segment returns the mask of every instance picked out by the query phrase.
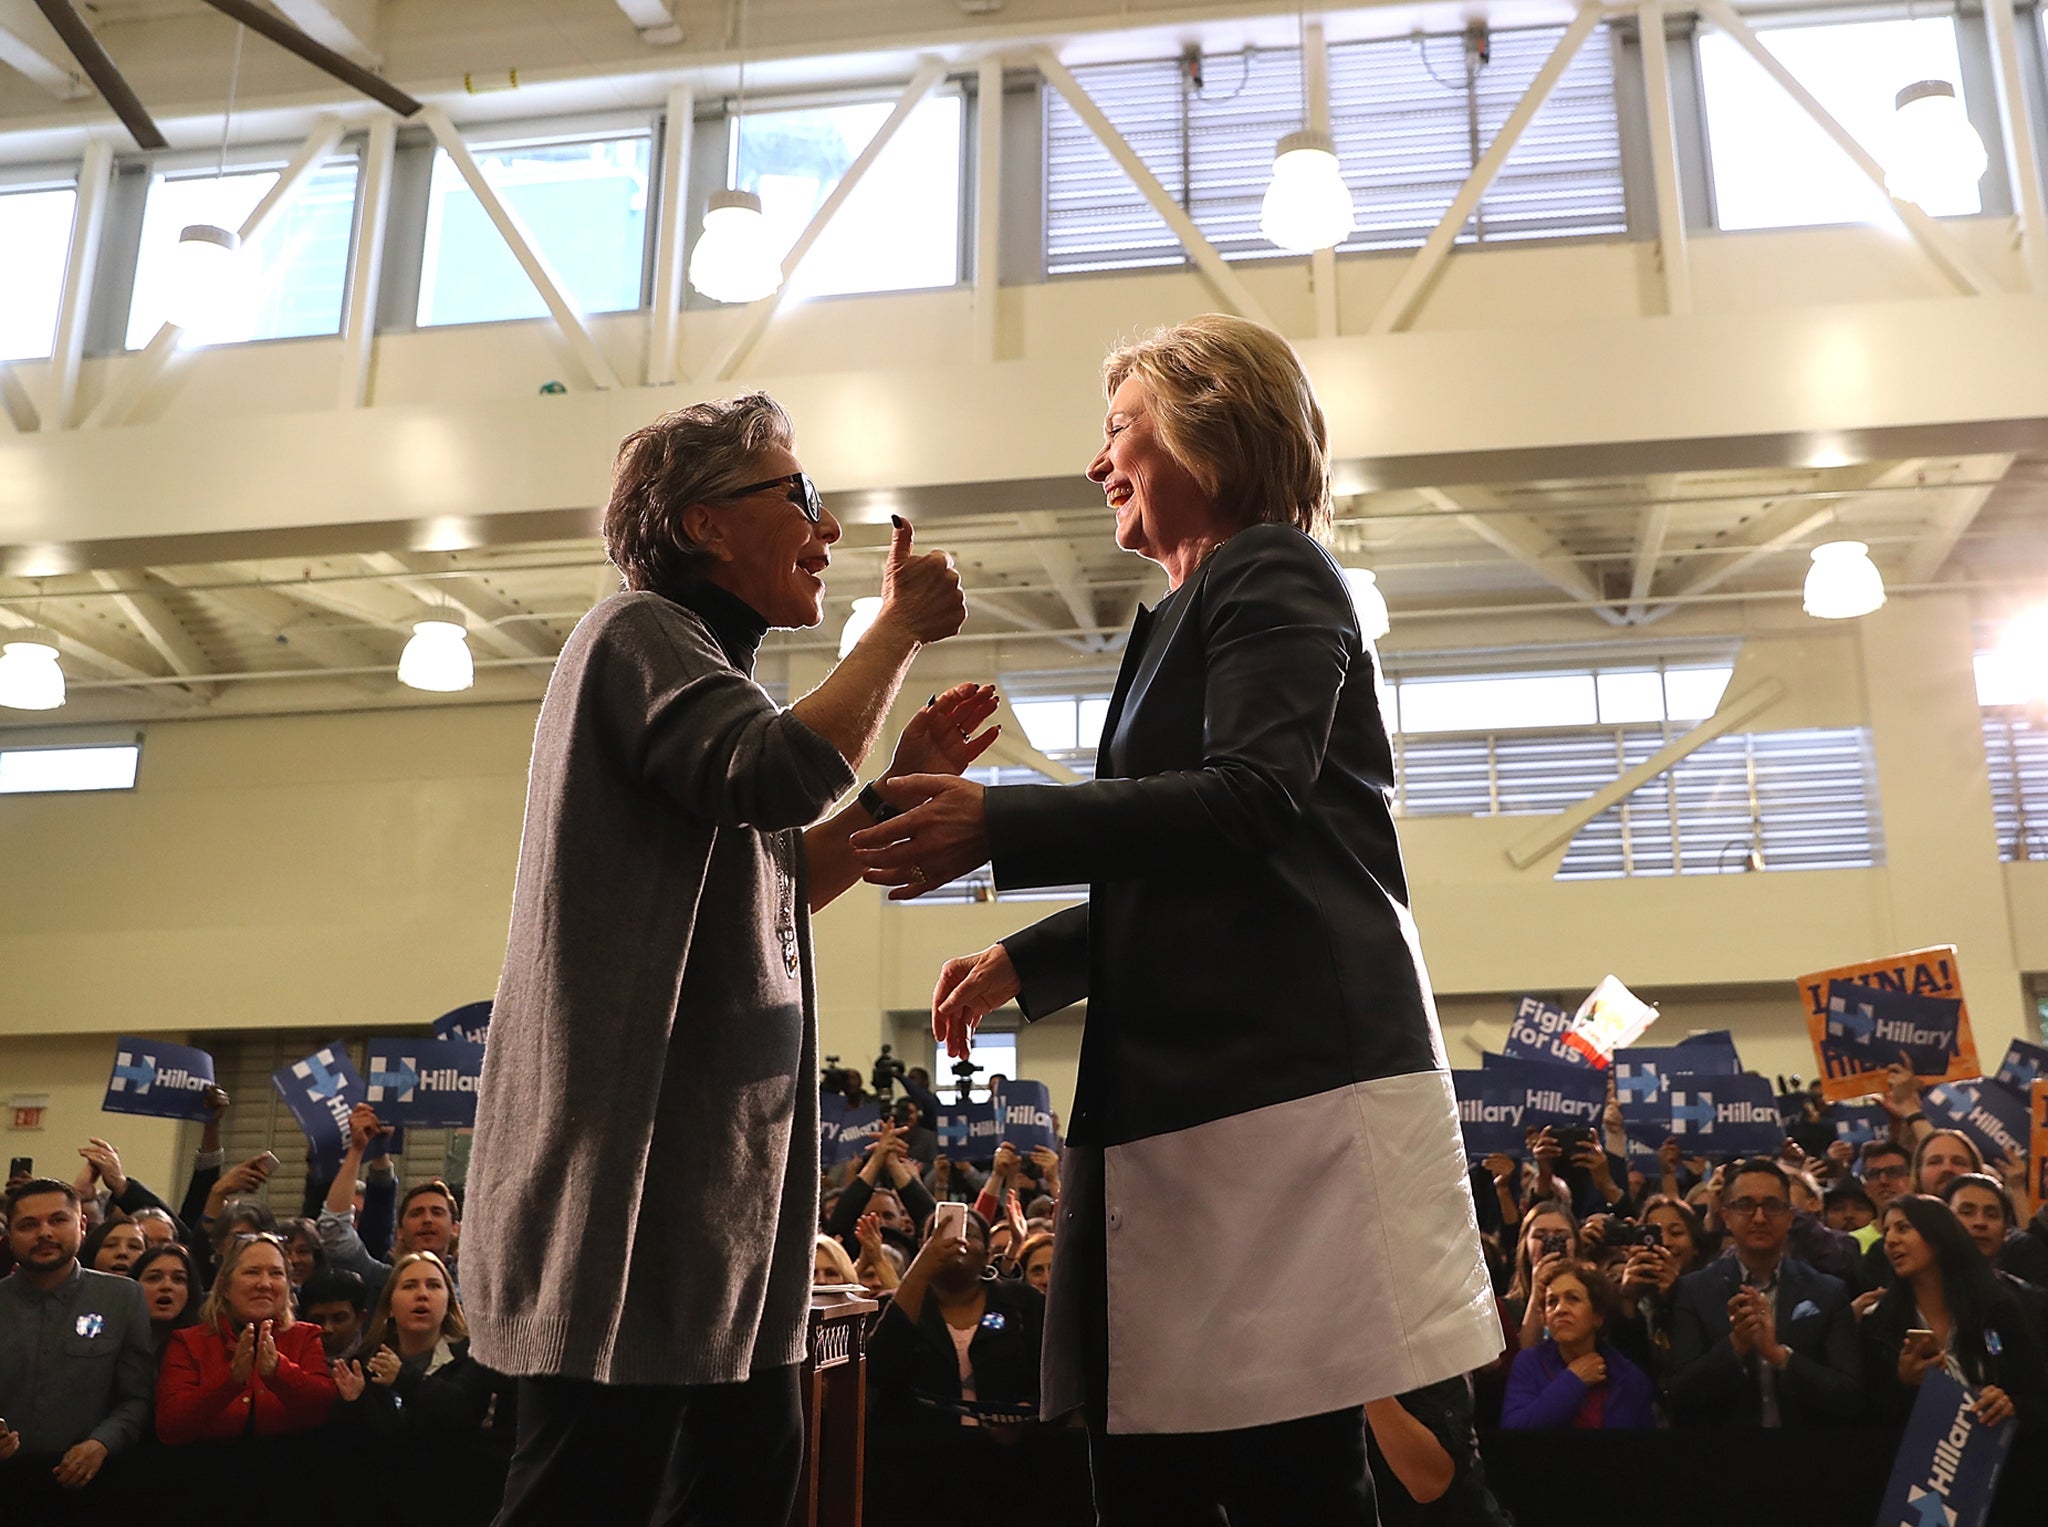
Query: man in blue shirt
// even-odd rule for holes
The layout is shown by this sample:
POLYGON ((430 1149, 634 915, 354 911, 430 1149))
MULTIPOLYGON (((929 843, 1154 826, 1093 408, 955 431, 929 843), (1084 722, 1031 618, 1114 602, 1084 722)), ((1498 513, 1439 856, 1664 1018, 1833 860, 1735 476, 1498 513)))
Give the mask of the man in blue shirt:
POLYGON ((0 1283, 0 1493, 11 1505, 30 1504, 89 1486, 108 1460, 139 1443, 149 1422, 155 1373, 151 1326, 142 1288, 130 1279, 83 1269, 77 1260, 83 1232, 78 1195, 71 1186, 49 1179, 33 1179, 14 1188, 7 1196, 8 1236, 16 1270, 0 1283))

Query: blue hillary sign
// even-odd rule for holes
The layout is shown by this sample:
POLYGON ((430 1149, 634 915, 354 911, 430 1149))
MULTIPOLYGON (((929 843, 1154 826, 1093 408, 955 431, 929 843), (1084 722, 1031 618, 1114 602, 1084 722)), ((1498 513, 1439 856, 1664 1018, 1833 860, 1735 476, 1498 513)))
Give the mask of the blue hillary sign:
POLYGON ((307 1135, 309 1146, 309 1176, 332 1178, 347 1148, 349 1114, 354 1105, 365 1098, 363 1082, 339 1040, 318 1049, 301 1061, 279 1068, 272 1076, 273 1084, 307 1135))
POLYGON ((485 1000, 467 1004, 445 1013, 433 1021, 432 1032, 437 1040, 459 1040, 479 1046, 484 1044, 491 1016, 492 1002, 485 1000))
POLYGON ((954 1160, 976 1162, 991 1160, 1001 1137, 1000 1126, 993 1103, 968 1100, 942 1105, 934 1124, 941 1152, 954 1160))
POLYGON ((1695 1032, 1678 1041, 1672 1048, 1685 1050, 1692 1058, 1692 1064, 1687 1068, 1696 1074, 1737 1074, 1743 1069, 1731 1032, 1726 1030, 1695 1032))
POLYGON ((1749 1073, 1730 1075, 1673 1074, 1667 1079, 1670 1132, 1688 1155, 1732 1156, 1754 1154, 1775 1156, 1784 1143, 1785 1130, 1772 1085, 1766 1078, 1749 1073))
POLYGON ((1044 1084, 1026 1080, 1009 1080, 996 1090, 993 1105, 1002 1141, 1009 1142, 1021 1157, 1039 1148, 1060 1149, 1060 1141, 1050 1104, 1049 1090, 1044 1084))
POLYGON ((859 1161, 880 1132, 882 1120, 879 1107, 871 1102, 855 1107, 847 1108, 841 1117, 834 1147, 834 1162, 859 1161))
POLYGON ((485 1046, 460 1040, 416 1041, 372 1040, 368 1046, 365 1097, 384 1121, 426 1126, 473 1127, 481 1085, 485 1046))
POLYGON ((111 1072, 103 1104, 103 1112, 183 1119, 204 1119, 208 1114, 203 1097, 215 1079, 213 1058, 203 1050, 164 1041, 125 1036, 117 1040, 111 1072))
POLYGON ((1834 1129, 1836 1138, 1856 1147, 1889 1134, 1890 1115, 1880 1102, 1836 1103, 1829 1108, 1827 1119, 1834 1129))
POLYGON ((1925 1372, 1904 1434, 1900 1442, 1877 1520, 1878 1527, 1980 1527, 1989 1512, 1997 1482, 2017 1430, 2017 1422, 2010 1418, 1995 1427, 1982 1424, 1973 1412, 1976 1396, 1938 1367, 1925 1372))
POLYGON ((1991 1077, 1934 1085, 1923 1094, 1923 1109, 1931 1126, 1956 1130, 1971 1139, 1987 1162, 1995 1163, 2002 1158, 2017 1163, 2026 1162, 2029 1153, 2030 1105, 2026 1095, 2012 1090, 1991 1077))
POLYGON ((1896 1060, 1905 1062, 1918 1076, 1947 1076, 1952 1058, 1960 1054, 1958 1042, 1961 1006, 1959 999, 1915 995, 1876 986, 1837 980, 1828 983, 1821 1055, 1830 1072, 1880 1068, 1896 1060))
POLYGON ((1503 1048, 1507 1058, 1542 1061, 1590 1070, 1596 1068, 1586 1051, 1564 1041, 1574 1020, 1574 1013, 1525 995, 1518 999, 1511 1021, 1509 1033, 1503 1048))
POLYGON ((820 1170, 828 1170, 839 1158, 837 1152, 841 1124, 849 1106, 843 1092, 821 1092, 819 1099, 820 1124, 819 1131, 820 1170))
POLYGON ((2010 1043, 1993 1080, 2021 1095, 2027 1094, 2035 1078, 2048 1073, 2048 1046, 2014 1038, 2010 1043))
POLYGON ((1590 1067, 1574 1069, 1551 1063, 1485 1054, 1479 1071, 1456 1071, 1452 1074, 1467 1154, 1475 1158, 1498 1152, 1520 1157, 1527 1153, 1526 1132, 1549 1125, 1575 1123, 1598 1128, 1605 1102, 1606 1074, 1590 1067))

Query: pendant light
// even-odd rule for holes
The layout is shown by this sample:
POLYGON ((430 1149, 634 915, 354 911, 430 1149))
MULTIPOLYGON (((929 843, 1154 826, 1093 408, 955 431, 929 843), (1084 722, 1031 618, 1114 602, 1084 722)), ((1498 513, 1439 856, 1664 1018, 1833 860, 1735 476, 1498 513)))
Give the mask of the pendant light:
POLYGON ((1383 594, 1377 585, 1375 572, 1367 569, 1346 567, 1342 572, 1359 623, 1361 634, 1367 642, 1376 642, 1390 632, 1390 613, 1383 594))
POLYGON ((876 620, 884 602, 880 596, 866 596, 854 600, 851 611, 842 629, 838 646, 838 657, 844 659, 876 620))
POLYGON ((1885 165, 1887 190, 1893 197, 1922 206, 1945 206, 1975 185, 1987 171, 1989 160, 1983 140, 1969 120, 1954 84, 1944 79, 1926 79, 1909 84, 1897 92, 1885 165))
MULTIPOLYGON (((748 303, 773 295, 782 283, 781 259, 775 249, 758 194, 733 186, 714 192, 709 201, 702 230, 688 265, 690 285, 706 298, 725 303, 748 303)), ((739 64, 737 99, 734 118, 733 177, 739 179, 744 120, 747 6, 742 0, 738 18, 739 64)))
POLYGON ((1262 235, 1281 248, 1300 255, 1334 247, 1353 231, 1355 218, 1351 193, 1342 176, 1333 137, 1313 124, 1327 117, 1327 84, 1311 80, 1304 21, 1297 11, 1305 118, 1309 119, 1305 128, 1279 139, 1271 178, 1262 203, 1260 226, 1262 235))
MULTIPOLYGON (((184 226, 169 261, 165 321, 184 329, 200 328, 216 319, 238 286, 242 242, 238 232, 212 223, 200 223, 184 226)), ((216 186, 225 179, 225 161, 238 82, 245 28, 238 24, 217 166, 216 186)))
POLYGON ((23 710, 50 710, 62 707, 66 698, 64 674, 59 666, 56 634, 38 626, 9 633, 0 644, 0 707, 23 710))
POLYGON ((416 622, 398 665, 398 677, 403 684, 423 691, 449 693, 465 690, 474 685, 474 661, 466 640, 466 629, 458 612, 443 611, 434 618, 416 622))
POLYGON ((1845 540, 1824 543, 1814 548, 1804 587, 1804 610, 1808 615, 1824 619, 1848 619, 1871 613, 1885 603, 1886 595, 1880 573, 1870 559, 1866 543, 1845 540))

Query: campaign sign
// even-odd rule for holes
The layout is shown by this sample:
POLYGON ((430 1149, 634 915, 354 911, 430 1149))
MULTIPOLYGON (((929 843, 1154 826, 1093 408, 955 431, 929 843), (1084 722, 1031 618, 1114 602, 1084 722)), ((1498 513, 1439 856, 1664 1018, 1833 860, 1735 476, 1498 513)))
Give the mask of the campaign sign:
MULTIPOLYGON (((1981 1073, 1954 945, 1943 945, 1800 976, 1798 985, 1826 1101, 1835 1102, 1882 1092, 1889 1086, 1884 1067, 1900 1059, 1899 1046, 1857 1045, 1859 1020, 1838 1021, 1835 1039, 1829 1038, 1831 984, 1841 982, 1906 996, 1943 999, 1956 1003, 1954 1043, 1945 1065, 1920 1077, 1924 1083, 1970 1079, 1981 1073)), ((1869 1014, 1872 1035, 1875 1039, 1875 1017, 1869 1014)))
POLYGON ((459 1040, 371 1040, 368 1047, 365 1097, 383 1121, 425 1126, 474 1127, 485 1053, 485 1045, 459 1040))
POLYGON ((1836 1139, 1844 1141, 1857 1148, 1872 1140, 1889 1136, 1890 1115, 1881 1103, 1859 1103, 1835 1104, 1830 1109, 1826 1119, 1833 1127, 1836 1139))
POLYGON ((447 1012, 433 1021, 432 1032, 437 1040, 459 1040, 480 1046, 484 1044, 491 1016, 492 1002, 485 1000, 467 1004, 447 1012))
POLYGON ((2030 1125, 2031 1154, 2029 1164, 2029 1182, 2034 1213, 2048 1205, 2048 1076, 2036 1077, 2030 1092, 2030 1125))
POLYGON ((996 1091, 994 1099, 995 1116, 1000 1130, 999 1141, 1011 1144, 1019 1156, 1028 1156, 1037 1148, 1061 1149, 1050 1104, 1049 1090, 1044 1084, 1021 1079, 1007 1081, 996 1091))
POLYGON ((1671 1132, 1688 1155, 1732 1156, 1754 1154, 1775 1156, 1784 1143, 1784 1129, 1771 1083, 1764 1077, 1748 1073, 1733 1076, 1671 1075, 1668 1079, 1671 1132))
POLYGON ((1658 1047, 1631 1047, 1615 1050, 1613 1060, 1616 1098, 1622 1109, 1625 1122, 1635 1118, 1647 1118, 1651 1111, 1666 1112, 1668 1087, 1664 1079, 1671 1075, 1736 1075, 1742 1071, 1733 1050, 1706 1045, 1658 1047))
POLYGON ((1832 1056, 1849 1065, 1906 1063, 1917 1076, 1944 1077, 1956 1047, 1960 1005, 1955 999, 1920 997, 1851 982, 1829 982, 1822 1054, 1824 1063, 1832 1056))
POLYGON ((1956 1130, 1972 1140, 1988 1163, 2006 1159, 2019 1163, 2027 1157, 2030 1130, 2028 1098, 1989 1078, 1939 1084, 1923 1093, 1923 1109, 1931 1126, 1956 1130))
POLYGON ((2027 1094, 2036 1078, 2048 1074, 2048 1047, 2025 1040, 2016 1039, 2010 1042, 2008 1049, 1994 1077, 1996 1081, 2018 1093, 2027 1094))
POLYGON ((1734 1040, 1729 1030, 1695 1032, 1676 1042, 1675 1048, 1682 1048, 1690 1052, 1709 1051, 1716 1057, 1711 1061, 1702 1060, 1696 1055, 1691 1070, 1700 1074, 1739 1074, 1743 1069, 1734 1040))
POLYGON ((834 1162, 848 1161, 859 1162, 881 1130, 882 1119, 879 1106, 871 1102, 846 1109, 840 1120, 834 1162))
POLYGON ((1980 1527, 1989 1512, 1998 1479, 2018 1427, 2012 1418, 1992 1428, 1981 1424, 1973 1412, 1976 1396, 1938 1367, 1926 1371, 1897 1453, 1877 1521, 1878 1527, 1980 1527))
POLYGON ((941 1103, 933 1128, 938 1138, 940 1151, 953 1160, 973 1162, 991 1160, 1001 1138, 1000 1127, 993 1103, 964 1100, 956 1103, 941 1103))
POLYGON ((353 1105, 364 1098, 363 1082, 349 1058, 342 1041, 334 1041, 296 1063, 279 1068, 272 1076, 273 1084, 307 1135, 309 1146, 309 1176, 332 1179, 347 1148, 349 1133, 348 1120, 353 1105))
POLYGON ((203 1096, 215 1079, 213 1058, 203 1050, 158 1040, 124 1037, 117 1040, 113 1065, 102 1108, 105 1112, 185 1119, 208 1118, 203 1096))
POLYGON ((842 1121, 848 1109, 847 1099, 842 1092, 820 1093, 820 1127, 819 1134, 821 1170, 827 1170, 839 1159, 837 1150, 842 1121))
POLYGON ((1497 1151, 1522 1158, 1527 1152, 1526 1131, 1553 1124, 1578 1123, 1598 1128, 1605 1103, 1605 1075, 1590 1068, 1569 1069, 1554 1063, 1499 1056, 1483 1054, 1481 1070, 1452 1072, 1468 1154, 1476 1158, 1497 1151))
POLYGON ((1588 1068, 1602 1064, 1583 1049, 1564 1042, 1574 1020, 1571 1012, 1525 995, 1518 1000, 1504 1047, 1506 1057, 1564 1064, 1579 1068, 1588 1068))

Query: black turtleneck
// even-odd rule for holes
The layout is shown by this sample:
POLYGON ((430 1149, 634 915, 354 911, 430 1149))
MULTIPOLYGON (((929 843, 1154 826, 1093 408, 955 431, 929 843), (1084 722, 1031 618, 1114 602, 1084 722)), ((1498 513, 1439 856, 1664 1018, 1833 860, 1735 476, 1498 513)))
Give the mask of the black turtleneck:
POLYGON ((738 671, 751 678, 757 655, 769 623, 741 598, 713 583, 699 580, 669 595, 673 600, 703 617, 727 659, 738 671))

